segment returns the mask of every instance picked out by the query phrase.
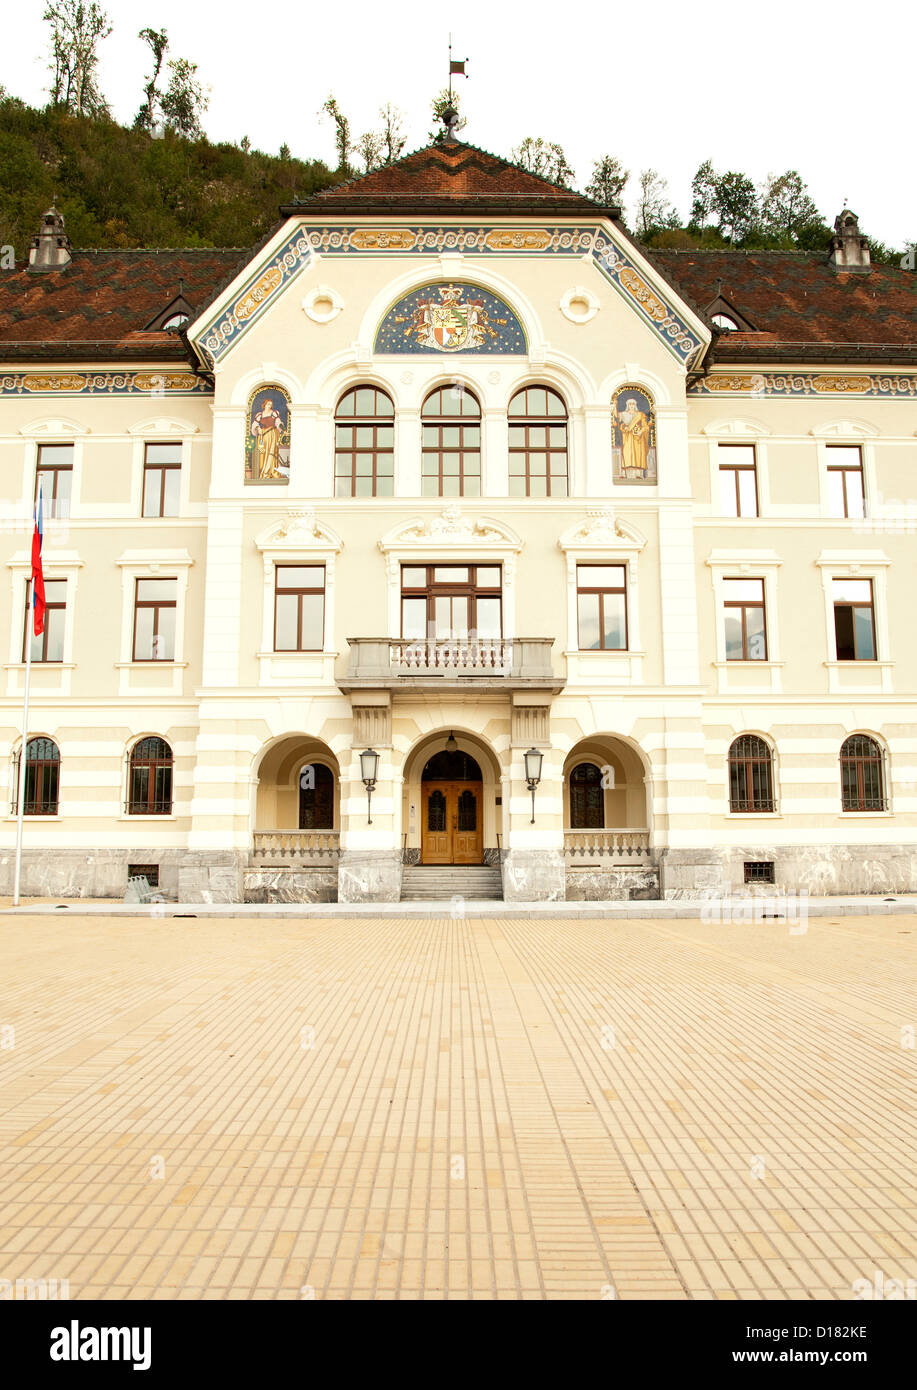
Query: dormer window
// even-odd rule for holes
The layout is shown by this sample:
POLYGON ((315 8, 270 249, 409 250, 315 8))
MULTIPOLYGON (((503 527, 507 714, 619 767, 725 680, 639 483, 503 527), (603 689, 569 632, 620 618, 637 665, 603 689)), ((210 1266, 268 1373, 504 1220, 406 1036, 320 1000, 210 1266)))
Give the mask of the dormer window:
POLYGON ((730 316, 724 313, 715 313, 712 317, 712 323, 720 332, 729 332, 738 331, 739 327, 738 323, 730 316))
POLYGON ((162 325, 162 331, 176 331, 184 326, 189 320, 189 316, 185 313, 179 312, 170 316, 162 325))

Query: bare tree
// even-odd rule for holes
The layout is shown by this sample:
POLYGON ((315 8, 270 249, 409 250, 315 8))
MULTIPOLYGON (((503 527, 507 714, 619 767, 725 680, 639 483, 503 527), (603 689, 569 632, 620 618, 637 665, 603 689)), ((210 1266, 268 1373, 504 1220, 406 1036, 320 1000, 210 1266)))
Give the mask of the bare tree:
POLYGON ((394 162, 402 155, 406 142, 406 137, 402 127, 403 113, 388 101, 379 111, 383 123, 381 133, 383 152, 383 163, 388 165, 394 162))
POLYGON ((377 132, 366 132, 359 137, 354 148, 354 154, 362 161, 365 173, 369 173, 383 164, 383 142, 382 135, 377 132))
POLYGON ((351 147, 350 126, 349 120, 340 109, 334 95, 330 95, 321 108, 321 113, 327 116, 333 121, 335 128, 335 141, 338 159, 337 171, 345 175, 351 173, 350 158, 351 147))
POLYGON ((161 102, 161 94, 157 86, 168 42, 166 30, 158 31, 148 27, 139 32, 138 37, 149 45, 152 53, 153 69, 149 81, 144 87, 145 99, 134 120, 134 127, 140 129, 153 130, 161 102))
POLYGON ((51 61, 49 66, 52 73, 51 100, 53 105, 61 106, 79 116, 107 116, 110 111, 97 83, 98 44, 113 31, 108 16, 94 0, 51 0, 42 16, 51 28, 51 61))
POLYGON ((677 217, 667 197, 668 183, 655 169, 648 169, 641 172, 639 179, 639 192, 636 207, 636 224, 638 232, 645 234, 655 228, 672 225, 677 217))

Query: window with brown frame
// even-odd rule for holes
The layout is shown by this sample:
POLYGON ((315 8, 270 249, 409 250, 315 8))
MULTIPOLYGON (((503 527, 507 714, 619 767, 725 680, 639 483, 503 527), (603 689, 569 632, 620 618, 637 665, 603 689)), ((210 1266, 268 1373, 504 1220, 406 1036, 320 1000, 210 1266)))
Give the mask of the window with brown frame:
POLYGON ((321 651, 324 645, 325 566, 302 566, 276 565, 275 574, 274 651, 321 651))
POLYGON ((145 447, 143 483, 142 515, 146 518, 156 518, 173 517, 179 515, 182 447, 180 443, 146 443, 145 447))
POLYGON ((26 661, 26 642, 31 642, 31 662, 58 663, 63 661, 66 614, 66 600, 67 580, 44 579, 45 602, 44 631, 36 637, 33 628, 33 617, 31 609, 32 581, 27 579, 23 636, 22 661, 26 661))
POLYGON ((35 488, 35 500, 41 487, 43 515, 45 519, 64 519, 70 516, 74 448, 73 444, 41 444, 38 449, 35 488))
POLYGON ((723 579, 725 648, 726 660, 733 661, 767 660, 767 652, 764 581, 760 579, 723 579))
POLYGON ((838 578, 832 581, 832 590, 836 646, 836 657, 837 661, 876 660, 875 627, 873 586, 871 579, 838 578))
POLYGON ((499 639, 502 634, 502 594, 500 565, 449 564, 443 565, 402 565, 402 636, 409 639, 424 640, 445 640, 458 638, 499 639))
POLYGON ((127 811, 129 815, 170 815, 172 810, 173 756, 171 746, 160 737, 148 737, 140 740, 131 751, 129 765, 127 811))
POLYGON ((138 578, 136 582, 135 597, 133 661, 174 661, 177 605, 177 580, 173 578, 138 578))
POLYGON ((773 756, 769 746, 762 738, 752 735, 743 735, 736 739, 730 747, 728 760, 730 812, 773 812, 775 808, 773 785, 773 756))
POLYGON ((842 800, 842 810, 846 812, 883 811, 887 810, 884 757, 883 752, 877 741, 868 735, 856 734, 848 737, 841 746, 840 757, 842 800))
POLYGON ((626 566, 619 565, 581 564, 576 568, 577 586, 578 641, 579 650, 626 650, 628 645, 626 590, 626 566))
POLYGON ((837 518, 863 518, 865 514, 865 495, 862 452, 859 446, 843 445, 827 445, 827 471, 829 516, 837 518))
POLYGON ((758 515, 756 456, 754 445, 727 445, 719 444, 718 449, 720 500, 720 511, 723 516, 754 517, 758 515))
POLYGON ((509 495, 535 497, 568 496, 568 480, 567 409, 558 392, 543 386, 529 386, 518 391, 511 399, 508 411, 509 435, 509 495))
POLYGON ((569 773, 570 829, 604 829, 604 790, 602 784, 602 774, 599 767, 591 763, 580 763, 569 773))
MULTIPOLYGON (((38 737, 29 740, 26 747, 26 764, 23 812, 25 816, 42 815, 57 815, 59 806, 59 785, 60 755, 56 744, 50 738, 38 737)), ((14 759, 13 796, 12 813, 17 814, 21 749, 14 759)))
POLYGON ((427 395, 422 408, 422 496, 481 496, 481 440, 480 405, 473 393, 456 384, 439 388, 427 395))
POLYGON ((366 385, 352 388, 339 401, 335 415, 335 496, 342 497, 392 496, 394 492, 394 406, 390 397, 378 387, 366 385))

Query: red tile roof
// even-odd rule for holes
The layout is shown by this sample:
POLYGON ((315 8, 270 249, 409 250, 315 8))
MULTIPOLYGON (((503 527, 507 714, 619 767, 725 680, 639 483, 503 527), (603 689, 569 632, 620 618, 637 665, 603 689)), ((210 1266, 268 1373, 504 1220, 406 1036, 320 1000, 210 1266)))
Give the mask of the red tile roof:
POLYGON ((489 152, 461 143, 428 146, 393 163, 349 182, 336 185, 281 211, 288 212, 317 210, 352 215, 361 211, 419 216, 433 212, 510 214, 530 212, 558 215, 594 215, 598 205, 580 193, 559 186, 489 152))
POLYGON ((720 336, 712 352, 715 361, 735 361, 764 357, 780 360, 821 358, 834 361, 872 356, 877 360, 906 357, 909 349, 917 359, 917 275, 894 266, 874 265, 866 272, 836 272, 823 256, 778 251, 657 250, 648 254, 692 305, 702 312, 721 295, 756 329, 755 333, 730 333, 720 336))
POLYGON ((67 344, 67 357, 84 356, 88 359, 174 358, 187 361, 188 354, 178 334, 143 331, 176 296, 182 279, 185 298, 196 309, 202 308, 251 253, 245 249, 217 250, 74 251, 71 263, 63 269, 31 274, 24 266, 0 275, 0 357, 8 361, 60 356, 60 344, 67 344))

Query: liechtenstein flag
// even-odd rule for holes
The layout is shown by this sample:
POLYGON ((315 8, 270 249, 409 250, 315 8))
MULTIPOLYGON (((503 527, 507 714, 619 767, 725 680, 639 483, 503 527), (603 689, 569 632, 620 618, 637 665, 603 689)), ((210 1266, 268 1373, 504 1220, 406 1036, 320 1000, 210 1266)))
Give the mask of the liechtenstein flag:
POLYGON ((33 604, 33 629, 36 636, 43 634, 45 607, 45 594, 42 563, 42 550, 43 528, 41 488, 39 488, 35 512, 31 554, 31 571, 33 604))

